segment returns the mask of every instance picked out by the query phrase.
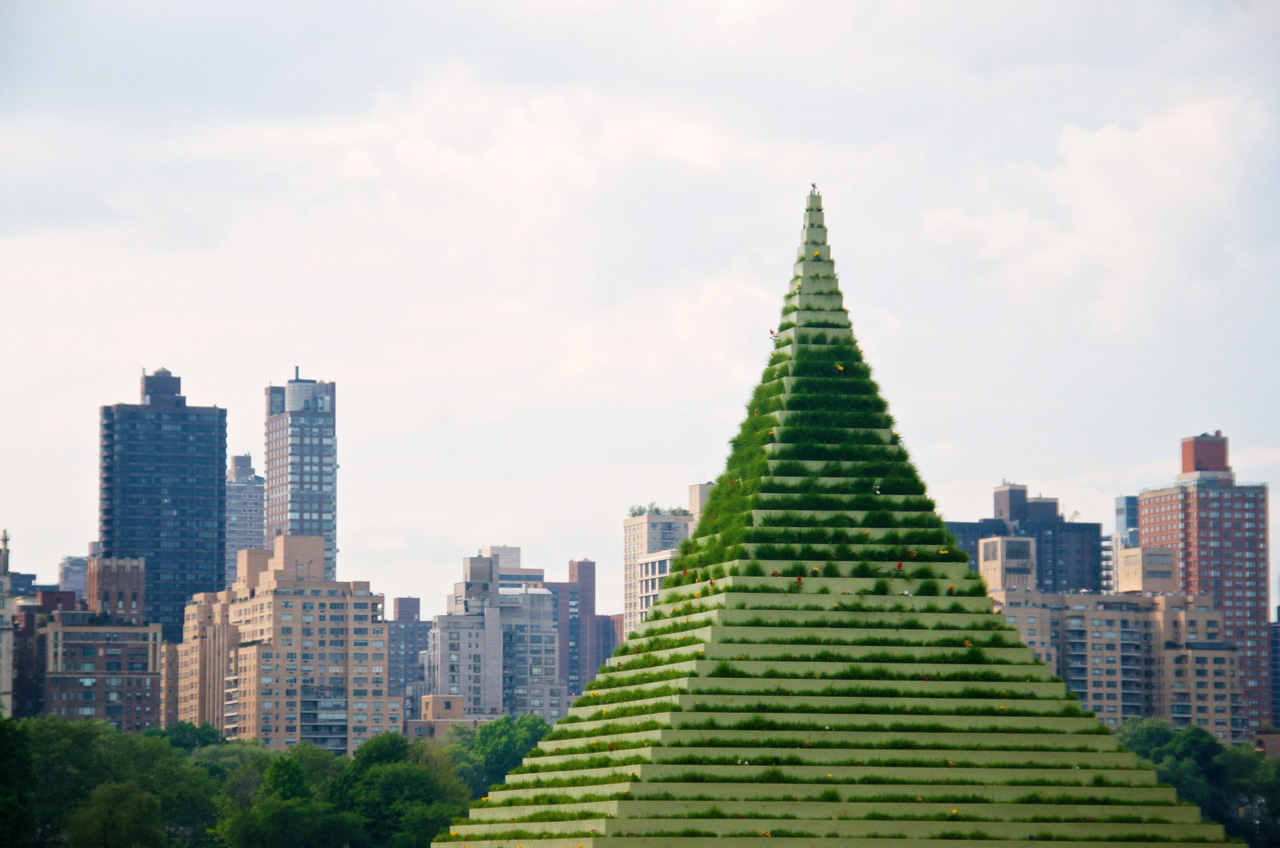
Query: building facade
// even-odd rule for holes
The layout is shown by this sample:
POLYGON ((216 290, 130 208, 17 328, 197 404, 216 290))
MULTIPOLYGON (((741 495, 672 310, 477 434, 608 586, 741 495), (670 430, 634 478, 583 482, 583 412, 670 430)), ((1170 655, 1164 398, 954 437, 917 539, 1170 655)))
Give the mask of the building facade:
POLYGON ((393 600, 393 616, 387 623, 388 690, 405 698, 406 713, 412 714, 420 702, 415 703, 408 694, 408 686, 418 680, 419 670, 419 656, 427 647, 432 621, 421 621, 421 599, 414 597, 400 597, 393 600))
POLYGON ((102 616, 91 610, 56 611, 43 629, 43 644, 45 652, 44 712, 70 720, 104 721, 116 729, 127 732, 139 732, 162 726, 160 664, 162 630, 160 625, 100 624, 102 616))
POLYGON ((45 682, 47 670, 47 625, 60 610, 74 611, 78 608, 74 593, 40 590, 34 595, 15 599, 13 632, 12 715, 16 717, 36 716, 45 711, 45 682))
POLYGON ((402 731, 403 697, 388 690, 383 596, 372 593, 366 581, 337 582, 325 578, 326 543, 322 537, 275 536, 271 550, 241 550, 236 582, 226 591, 196 595, 186 609, 185 638, 179 650, 178 719, 196 724, 208 721, 232 739, 259 740, 274 748, 308 741, 335 753, 352 753, 368 738, 384 731, 402 731))
MULTIPOLYGON (((657 601, 663 583, 669 574, 679 550, 667 549, 657 551, 640 556, 635 563, 635 593, 638 608, 637 625, 645 620, 650 609, 657 601)), ((626 631, 631 633, 634 627, 626 631)))
POLYGON ((1177 727, 1196 725, 1229 743, 1247 736, 1241 696, 1242 680, 1235 649, 1222 640, 1223 615, 1206 595, 1044 593, 1039 591, 995 589, 990 592, 996 606, 1019 631, 1023 641, 1061 677, 1103 724, 1114 726, 1129 718, 1162 718, 1177 727))
POLYGON ((163 645, 161 625, 145 623, 145 564, 143 560, 90 557, 84 601, 77 602, 74 592, 42 592, 21 611, 17 633, 20 649, 17 664, 21 692, 14 707, 14 715, 26 716, 44 713, 75 721, 103 721, 123 732, 139 732, 162 725, 160 674, 160 658, 163 645))
POLYGON ((1036 584, 1036 565, 1035 542, 1034 538, 1016 537, 992 537, 980 541, 978 548, 978 572, 990 589, 1009 589, 1032 590, 1036 584))
POLYGON ((141 403, 101 407, 99 541, 105 558, 141 558, 146 560, 146 620, 161 625, 166 639, 176 641, 182 637, 183 609, 192 594, 220 590, 224 584, 225 514, 226 410, 215 407, 189 406, 181 392, 181 380, 163 368, 141 378, 141 403))
POLYGON ((264 512, 265 483, 264 478, 256 474, 249 454, 232 456, 227 471, 226 494, 226 524, 225 585, 230 587, 235 581, 238 550, 265 547, 264 512))
POLYGON ((267 542, 280 535, 319 536, 325 540, 325 579, 335 580, 337 547, 336 538, 336 384, 301 378, 295 368, 295 377, 282 387, 266 387, 265 530, 267 542))
MULTIPOLYGON (((520 547, 504 547, 505 554, 499 560, 499 584, 501 588, 541 588, 551 592, 553 614, 557 624, 560 668, 563 675, 562 680, 572 698, 578 696, 595 677, 600 666, 612 655, 616 642, 612 637, 612 627, 602 630, 596 610, 596 563, 590 559, 572 560, 568 563, 568 579, 564 581, 547 581, 544 569, 520 567, 520 547)), ((481 556, 487 556, 498 548, 492 546, 481 549, 481 556)))
POLYGON ((83 600, 85 594, 89 557, 67 556, 60 561, 58 568, 58 590, 63 591, 70 591, 75 593, 78 600, 83 600))
POLYGON ((58 592, 61 588, 56 584, 45 584, 37 583, 37 574, 17 572, 11 570, 9 573, 10 591, 14 598, 35 597, 40 592, 58 592))
MULTIPOLYGON (((632 514, 623 521, 624 632, 630 634, 644 619, 645 607, 642 600, 643 587, 652 582, 652 576, 643 576, 640 563, 643 558, 657 555, 659 560, 671 561, 676 556, 681 543, 687 538, 697 522, 698 515, 694 508, 663 509, 651 504, 649 507, 632 507, 632 514)), ((699 510, 711 491, 711 484, 696 484, 690 487, 690 506, 699 510)))
POLYGON ((1139 546, 1138 496, 1118 496, 1115 500, 1115 535, 1122 547, 1135 547, 1139 546))
POLYGON ((1263 483, 1238 483, 1228 461, 1228 439, 1219 432, 1182 439, 1181 451, 1182 471, 1174 484, 1143 490, 1138 496, 1139 541, 1142 546, 1172 547, 1177 553, 1181 592, 1209 596, 1223 614, 1223 639, 1236 647, 1243 686, 1244 712, 1249 728, 1255 731, 1273 722, 1271 643, 1269 625, 1268 487, 1263 483))
POLYGON ((13 716, 14 632, 14 598, 12 594, 9 570, 9 536, 7 530, 0 529, 0 716, 13 716))
POLYGON ((510 588, 501 587, 499 562, 492 557, 476 556, 463 559, 464 578, 449 597, 447 614, 434 617, 427 650, 422 656, 425 694, 460 700, 463 717, 538 714, 552 722, 566 714, 569 697, 560 663, 559 630, 551 590, 527 585, 510 588))
POLYGON ((979 558, 979 541, 986 538, 1009 536, 1034 538, 1038 588, 1045 592, 1099 591, 1102 587, 1102 540, 1101 523, 1076 522, 1061 515, 1057 498, 1029 497, 1027 486, 1005 482, 994 490, 994 516, 973 522, 945 522, 946 529, 956 538, 958 546, 970 554, 970 561, 975 569, 979 558))

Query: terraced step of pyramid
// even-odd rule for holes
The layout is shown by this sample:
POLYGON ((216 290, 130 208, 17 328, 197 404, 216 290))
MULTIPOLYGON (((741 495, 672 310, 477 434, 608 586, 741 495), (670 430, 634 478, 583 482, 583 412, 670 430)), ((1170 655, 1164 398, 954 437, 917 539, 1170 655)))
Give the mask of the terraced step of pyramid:
POLYGON ((528 757, 438 843, 487 848, 676 848, 698 846, 877 848, 1008 848, 1030 844, 1074 848, 1132 848, 1136 844, 1222 845, 1223 831, 1164 787, 1080 703, 1002 620, 937 514, 853 338, 830 258, 819 195, 809 194, 801 246, 772 355, 693 536, 687 540, 657 605, 568 713, 528 757))

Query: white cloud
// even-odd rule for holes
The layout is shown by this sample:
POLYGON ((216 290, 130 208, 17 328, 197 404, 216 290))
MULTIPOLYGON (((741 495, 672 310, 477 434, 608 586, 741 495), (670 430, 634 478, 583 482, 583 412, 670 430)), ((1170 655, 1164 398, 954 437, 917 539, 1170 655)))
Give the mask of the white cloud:
POLYGON ((1179 103, 1134 125, 1108 124, 1091 129, 1074 123, 1064 126, 1056 145, 1057 161, 1046 169, 1017 164, 995 177, 1003 182, 1024 181, 1030 185, 1015 190, 1018 205, 970 213, 954 207, 928 212, 923 219, 925 235, 954 252, 976 254, 982 274, 1020 303, 1046 306, 1069 298, 1086 301, 1097 332, 1130 331, 1153 337, 1159 323, 1171 314, 1188 321, 1220 308, 1231 291, 1245 174, 1260 162, 1275 126, 1259 104, 1228 98, 1179 103))
MULTIPOLYGON (((572 2, 527 10, 500 4, 364 10, 308 4, 309 29, 296 29, 300 7, 223 4, 216 16, 175 8, 157 16, 100 6, 73 14, 53 2, 29 9, 0 46, 5 75, 0 122, 0 399, 33 415, 0 415, 0 520, 15 534, 18 567, 46 572, 94 535, 95 406, 133 397, 137 368, 167 365, 181 375, 190 400, 229 407, 234 449, 259 450, 261 386, 287 378, 293 366, 340 383, 342 560, 393 594, 421 594, 430 609, 456 577, 457 558, 486 543, 525 544, 534 563, 595 556, 610 588, 628 503, 680 500, 688 483, 716 475, 768 346, 811 179, 825 191, 835 253, 858 334, 931 486, 952 518, 976 517, 999 478, 1015 474, 1105 520, 1107 490, 1166 479, 1166 466, 1122 473, 1157 420, 1269 421, 1280 413, 1263 384, 1276 317, 1275 174, 1264 166, 1276 144, 1274 21, 1261 4, 1212 14, 1191 3, 1157 15, 1120 6, 931 8, 903 5, 672 4, 622 10, 572 2), (1132 387, 1151 384, 1149 348, 1183 352, 1186 337, 1232 337, 1244 365, 1226 377, 1214 363, 1177 360, 1187 380, 1208 388, 1194 401, 1164 392, 1136 405, 1132 387), (119 35, 107 54, 92 34, 114 24, 119 35), (1102 477, 1082 469, 1086 437, 1102 477)), ((1258 427, 1235 446, 1242 477, 1262 466, 1275 437, 1258 427)))

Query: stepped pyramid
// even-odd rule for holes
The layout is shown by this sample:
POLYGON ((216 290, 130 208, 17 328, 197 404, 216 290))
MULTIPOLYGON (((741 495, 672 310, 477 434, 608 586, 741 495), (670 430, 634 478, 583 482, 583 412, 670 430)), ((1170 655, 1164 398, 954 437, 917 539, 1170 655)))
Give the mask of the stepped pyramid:
POLYGON ((523 763, 436 843, 486 848, 690 848, 694 846, 880 848, 1055 846, 1059 848, 1128 848, 1148 844, 1221 845, 1222 827, 1201 822, 1198 808, 1183 804, 1104 729, 998 615, 928 499, 853 336, 830 254, 817 188, 808 196, 802 239, 773 351, 698 527, 677 560, 660 602, 581 698, 523 763))

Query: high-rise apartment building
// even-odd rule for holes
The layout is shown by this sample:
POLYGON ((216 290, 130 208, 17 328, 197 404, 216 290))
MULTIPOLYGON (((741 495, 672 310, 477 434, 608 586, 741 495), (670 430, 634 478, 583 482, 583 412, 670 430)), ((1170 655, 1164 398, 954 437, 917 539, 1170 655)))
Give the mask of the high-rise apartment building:
POLYGON ((1138 496, 1138 531, 1141 546, 1171 547, 1178 552, 1181 592, 1209 596, 1223 615, 1222 639, 1236 647, 1243 692, 1243 712, 1251 732, 1272 723, 1271 684, 1271 646, 1269 629, 1268 530, 1268 492, 1265 483, 1238 483, 1228 461, 1228 439, 1219 431, 1181 440, 1181 473, 1174 484, 1143 490, 1138 496))
POLYGON ((14 599, 11 593, 9 566, 9 538, 7 530, 0 530, 0 715, 13 716, 14 630, 14 599))
POLYGON ((432 625, 431 621, 421 621, 421 599, 414 597, 400 597, 393 600, 393 617, 387 621, 387 665, 388 691, 406 698, 406 707, 411 709, 417 707, 407 695, 407 686, 416 681, 418 676, 419 656, 427 647, 428 637, 432 625))
POLYGON ((971 565, 976 568, 979 557, 978 543, 984 538, 1010 536, 1034 538, 1038 589, 1049 592, 1098 591, 1102 585, 1102 541, 1101 524, 1075 521, 1060 514, 1058 498, 1029 497, 1026 486, 1006 482, 994 490, 994 516, 973 522, 946 522, 946 529, 955 537, 959 547, 969 553, 971 565))
POLYGON ((141 378, 141 403, 101 407, 100 478, 100 555, 112 559, 143 558, 146 563, 146 620, 162 625, 165 640, 181 639, 183 614, 187 600, 195 593, 219 590, 224 585, 225 517, 226 410, 218 408, 189 406, 181 392, 181 379, 163 368, 141 378))
POLYGON ((993 537, 979 541, 978 570, 989 589, 1011 589, 1030 590, 1035 588, 1036 572, 1035 539, 1016 537, 993 537))
POLYGON ((227 471, 226 494, 226 526, 225 585, 230 587, 235 581, 238 552, 243 549, 260 549, 265 547, 264 524, 264 478, 256 474, 249 454, 232 456, 227 471))
POLYGON ((527 585, 510 588, 501 587, 498 560, 481 556, 464 558, 464 579, 449 597, 447 614, 435 617, 423 657, 425 695, 462 700, 452 708, 464 717, 537 714, 552 722, 565 715, 569 698, 560 666, 559 634, 551 590, 527 585))
POLYGON ((510 588, 517 588, 523 585, 542 585, 545 579, 545 570, 540 568, 523 568, 522 563, 522 554, 520 546, 490 545, 479 549, 478 556, 491 558, 499 565, 500 585, 510 588))
POLYGON ((642 595, 652 596, 652 592, 644 593, 644 587, 654 584, 658 566, 652 563, 670 563, 678 552, 681 542, 689 536, 698 519, 698 513, 712 490, 712 483, 691 485, 689 489, 690 508, 663 509, 652 504, 648 507, 633 507, 630 516, 623 521, 624 549, 623 563, 624 593, 624 633, 631 633, 644 619, 646 607, 642 595), (643 568, 640 560, 657 555, 657 559, 646 560, 649 565, 643 568))
POLYGON ((79 609, 74 593, 40 590, 34 596, 16 597, 13 618, 13 653, 12 716, 17 717, 35 716, 45 712, 45 682, 47 670, 46 626, 60 610, 73 611, 79 609))
POLYGON ((88 560, 86 600, 78 603, 74 591, 39 592, 34 600, 27 599, 17 616, 13 715, 30 716, 45 713, 74 721, 104 721, 121 731, 138 732, 161 726, 160 691, 160 657, 163 647, 160 625, 144 623, 146 567, 141 559, 113 559, 94 556, 88 560))
MULTIPOLYGON (((1280 715, 1280 621, 1276 621, 1269 624, 1269 630, 1271 657, 1271 699, 1273 720, 1280 715)), ((1280 744, 1280 738, 1274 736, 1271 740, 1273 745, 1280 744)))
POLYGON ((58 590, 63 591, 70 591, 75 593, 78 600, 83 600, 85 594, 89 557, 67 556, 60 561, 58 568, 58 590))
POLYGON ((301 378, 296 368, 294 377, 282 387, 270 386, 266 389, 265 526, 267 542, 279 535, 322 536, 325 546, 325 578, 334 581, 336 573, 336 479, 337 465, 335 432, 336 384, 301 378))
POLYGON ((1019 631, 1023 642, 1056 671, 1102 723, 1114 726, 1129 718, 1163 718, 1177 727, 1196 725, 1227 742, 1240 740, 1246 735, 1241 696, 1242 680, 1237 651, 1222 640, 1223 613, 1207 595, 1159 594, 1150 591, 1130 594, 1047 593, 1038 591, 996 589, 990 592, 996 606, 1019 631))
MULTIPOLYGON (((634 593, 636 597, 638 610, 637 625, 645 620, 649 610, 657 601, 663 584, 669 574, 679 549, 665 549, 643 555, 638 558, 635 565, 634 593)), ((627 630, 628 634, 634 627, 627 630)))
POLYGON ((569 561, 567 581, 547 581, 544 569, 520 567, 520 548, 489 546, 481 549, 481 556, 494 556, 499 564, 499 588, 517 589, 523 587, 547 589, 551 594, 553 614, 557 624, 560 668, 570 696, 579 696, 617 645, 612 633, 612 625, 602 627, 596 611, 596 562, 586 559, 569 561))
POLYGON ((241 550, 236 581, 227 591, 197 594, 186 609, 186 635, 179 649, 178 719, 196 724, 209 722, 233 739, 260 740, 275 748, 307 741, 332 752, 352 753, 371 736, 387 731, 401 732, 403 696, 388 691, 386 634, 383 597, 371 592, 367 581, 338 582, 325 578, 325 539, 277 535, 270 550, 241 550))
POLYGON ((158 623, 146 624, 142 615, 145 608, 146 565, 143 560, 92 557, 87 572, 86 603, 76 609, 53 612, 51 620, 41 628, 45 654, 44 711, 71 720, 101 720, 122 731, 139 732, 162 725, 160 665, 162 628, 158 623))
POLYGON ((1123 547, 1135 547, 1139 546, 1138 531, 1139 526, 1138 517, 1138 496, 1120 496, 1115 499, 1115 529, 1114 534, 1123 547))

